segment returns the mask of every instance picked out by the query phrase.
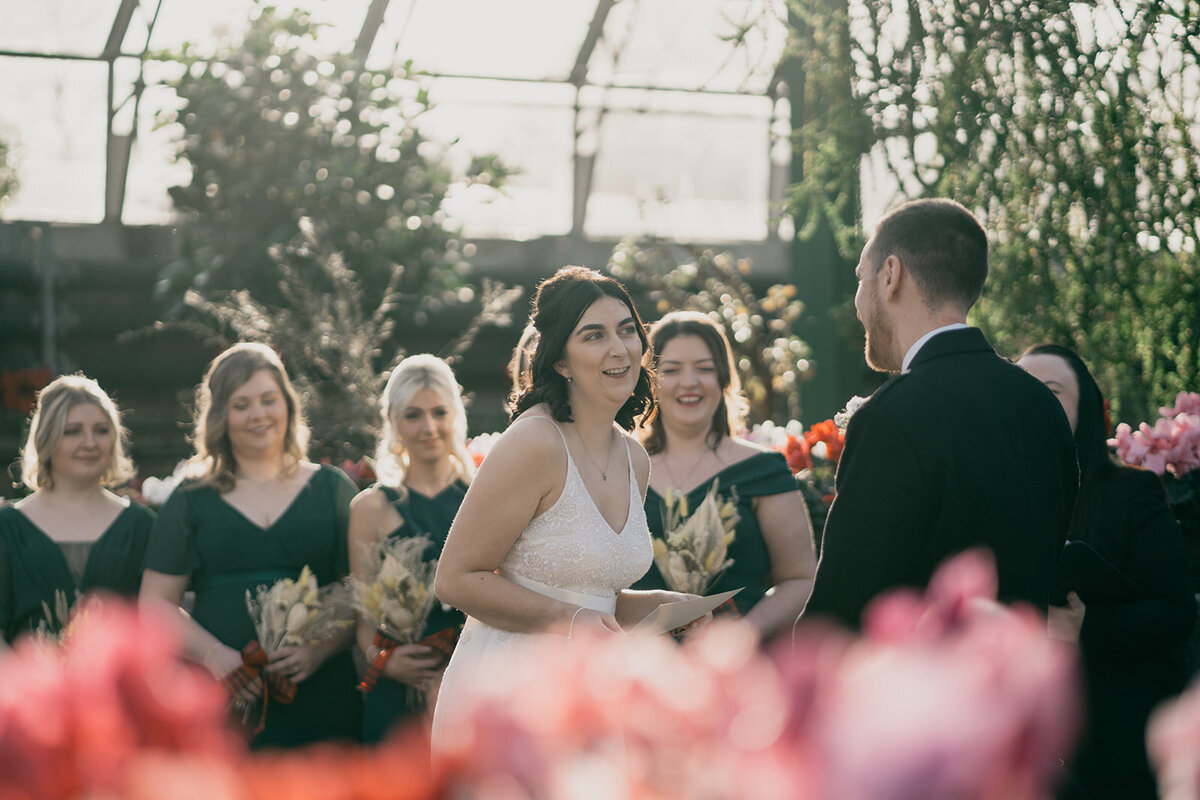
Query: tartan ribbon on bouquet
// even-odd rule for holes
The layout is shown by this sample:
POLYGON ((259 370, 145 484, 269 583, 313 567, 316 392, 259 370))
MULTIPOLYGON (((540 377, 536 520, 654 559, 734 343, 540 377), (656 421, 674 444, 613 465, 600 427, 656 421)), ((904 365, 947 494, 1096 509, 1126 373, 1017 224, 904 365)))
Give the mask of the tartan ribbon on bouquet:
POLYGON ((743 616, 735 602, 734 598, 731 597, 715 608, 712 613, 714 618, 721 617, 726 617, 731 620, 735 619, 739 619, 743 616))
POLYGON ((297 686, 290 678, 266 670, 269 659, 268 654, 257 640, 250 640, 241 651, 242 664, 224 677, 220 682, 232 698, 237 698, 242 690, 248 689, 255 680, 262 677, 264 684, 261 707, 258 721, 252 733, 256 735, 264 730, 269 697, 285 704, 291 703, 295 698, 297 686))
MULTIPOLYGON (((374 646, 379 648, 379 652, 371 659, 357 688, 365 694, 371 692, 377 683, 384 666, 395 649, 404 643, 380 631, 376 631, 373 642, 374 646)), ((454 628, 444 628, 420 640, 417 644, 429 647, 448 659, 452 653, 458 637, 458 631, 454 628)))
POLYGON ((428 644, 444 654, 453 649, 452 641, 447 648, 443 637, 430 644, 429 639, 442 636, 442 631, 418 643, 416 638, 424 628, 436 599, 433 588, 437 559, 426 560, 425 553, 434 546, 430 537, 389 538, 371 545, 368 561, 379 565, 375 573, 368 581, 351 576, 347 581, 353 606, 376 629, 374 644, 381 650, 370 662, 358 688, 365 693, 373 690, 388 658, 397 646, 415 643, 428 644))

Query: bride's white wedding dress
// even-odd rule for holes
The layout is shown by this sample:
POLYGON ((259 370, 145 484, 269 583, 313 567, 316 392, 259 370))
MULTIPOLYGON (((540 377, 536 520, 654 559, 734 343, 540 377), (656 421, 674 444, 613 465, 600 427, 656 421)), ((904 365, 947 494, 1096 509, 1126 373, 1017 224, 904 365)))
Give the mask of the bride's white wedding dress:
MULTIPOLYGON (((653 556, 648 527, 626 438, 630 493, 628 514, 622 530, 616 532, 605 519, 587 489, 567 447, 566 476, 562 492, 553 505, 529 523, 501 563, 500 574, 523 587, 558 600, 613 614, 618 592, 629 587, 649 569, 653 556)), ((504 669, 504 655, 522 644, 556 638, 565 643, 562 636, 520 633, 494 628, 468 615, 463 631, 443 676, 434 712, 432 735, 433 753, 447 750, 453 736, 454 720, 465 713, 463 701, 471 686, 504 669)), ((567 446, 561 429, 549 417, 533 417, 553 424, 567 446)))

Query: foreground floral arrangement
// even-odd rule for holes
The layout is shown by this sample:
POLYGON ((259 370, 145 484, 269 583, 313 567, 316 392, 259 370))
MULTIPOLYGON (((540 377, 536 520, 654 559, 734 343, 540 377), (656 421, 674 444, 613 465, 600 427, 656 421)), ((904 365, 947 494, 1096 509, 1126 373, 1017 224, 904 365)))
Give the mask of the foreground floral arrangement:
POLYGON ((508 664, 491 664, 456 737, 461 746, 430 770, 427 744, 420 730, 402 731, 380 749, 320 747, 275 755, 249 754, 225 722, 223 693, 206 675, 179 663, 175 621, 113 604, 90 605, 60 646, 28 637, 0 658, 0 796, 17 800, 145 800, 188 796, 217 800, 450 800, 565 800, 583 797, 698 800, 870 798, 874 800, 1032 800, 1049 797, 1057 759, 1070 749, 1076 709, 1073 653, 1045 637, 1044 624, 1033 611, 1006 612, 990 601, 996 586, 988 561, 970 553, 942 568, 924 597, 905 592, 881 599, 869 611, 863 637, 816 625, 799 629, 795 646, 763 654, 749 629, 737 622, 719 623, 681 646, 663 638, 634 636, 553 645, 508 664))

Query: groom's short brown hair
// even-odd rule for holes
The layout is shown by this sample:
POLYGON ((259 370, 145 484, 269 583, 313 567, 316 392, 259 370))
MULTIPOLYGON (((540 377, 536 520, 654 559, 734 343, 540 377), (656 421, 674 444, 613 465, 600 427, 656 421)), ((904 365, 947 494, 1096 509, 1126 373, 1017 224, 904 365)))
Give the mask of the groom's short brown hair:
POLYGON ((896 254, 912 274, 927 305, 934 308, 950 303, 960 304, 965 312, 980 296, 987 274, 987 235, 977 219, 962 205, 952 200, 930 198, 908 202, 889 212, 876 226, 872 246, 875 263, 881 265, 889 254, 896 254))

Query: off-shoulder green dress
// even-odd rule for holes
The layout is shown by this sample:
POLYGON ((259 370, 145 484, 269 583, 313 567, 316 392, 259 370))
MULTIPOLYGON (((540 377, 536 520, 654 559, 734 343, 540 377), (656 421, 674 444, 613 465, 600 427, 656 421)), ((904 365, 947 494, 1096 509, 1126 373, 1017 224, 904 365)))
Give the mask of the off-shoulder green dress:
MULTIPOLYGON (((739 520, 727 554, 734 562, 707 591, 708 595, 735 589, 743 589, 733 600, 739 612, 744 614, 760 601, 773 585, 769 553, 754 511, 754 501, 757 497, 798 491, 798 483, 788 467, 784 455, 774 451, 763 451, 733 463, 686 493, 689 509, 693 510, 701 503, 714 482, 718 482, 718 495, 723 499, 735 499, 739 520)), ((660 538, 664 536, 663 499, 652 487, 647 493, 645 504, 646 517, 652 536, 660 538)), ((644 577, 634 584, 635 589, 669 589, 656 565, 652 565, 644 577)))

